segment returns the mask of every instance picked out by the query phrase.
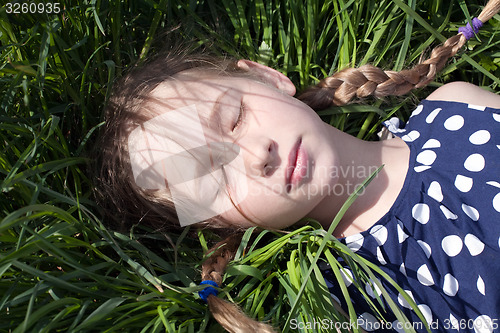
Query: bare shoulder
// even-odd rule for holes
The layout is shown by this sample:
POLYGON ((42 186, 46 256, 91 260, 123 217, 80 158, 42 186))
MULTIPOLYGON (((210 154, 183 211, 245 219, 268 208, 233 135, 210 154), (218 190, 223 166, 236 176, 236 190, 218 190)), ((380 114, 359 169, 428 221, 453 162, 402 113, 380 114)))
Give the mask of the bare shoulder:
POLYGON ((439 87, 425 99, 432 100, 438 100, 453 101, 478 105, 496 108, 500 108, 500 95, 495 94, 470 83, 462 82, 452 82, 439 87))

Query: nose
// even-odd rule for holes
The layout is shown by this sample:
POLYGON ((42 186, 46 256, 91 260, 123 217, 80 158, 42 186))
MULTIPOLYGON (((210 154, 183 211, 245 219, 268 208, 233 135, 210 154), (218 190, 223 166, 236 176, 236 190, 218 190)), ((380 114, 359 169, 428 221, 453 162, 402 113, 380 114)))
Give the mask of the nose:
POLYGON ((242 147, 245 162, 247 170, 249 170, 252 176, 269 177, 275 172, 279 164, 279 157, 277 153, 277 143, 270 138, 262 137, 258 137, 256 138, 248 138, 242 147))

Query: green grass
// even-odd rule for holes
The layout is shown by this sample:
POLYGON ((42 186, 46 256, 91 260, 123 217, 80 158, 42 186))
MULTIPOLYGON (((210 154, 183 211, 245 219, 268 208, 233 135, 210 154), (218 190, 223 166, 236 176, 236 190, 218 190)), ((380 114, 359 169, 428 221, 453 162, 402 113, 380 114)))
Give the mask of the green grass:
MULTIPOLYGON (((211 43, 214 52, 252 59, 281 70, 301 89, 342 68, 369 63, 388 69, 403 69, 416 62, 422 53, 454 33, 471 16, 478 14, 483 1, 365 0, 301 1, 183 0, 98 0, 78 1, 68 0, 59 14, 8 14, 5 7, 0 7, 0 171, 2 175, 0 201, 0 332, 122 332, 221 332, 197 294, 203 252, 214 237, 209 231, 198 232, 188 228, 181 234, 165 234, 136 230, 121 234, 108 230, 93 199, 90 175, 91 151, 113 80, 129 65, 161 49, 164 32, 182 22, 182 38, 198 37, 199 45, 211 43)), ((367 280, 377 269, 356 256, 324 230, 313 223, 284 234, 250 229, 244 236, 236 258, 227 271, 221 296, 238 303, 250 315, 288 332, 291 319, 305 321, 328 318, 345 320, 334 308, 317 265, 318 260, 328 261, 339 278, 341 273, 335 258, 338 253, 352 261, 354 273, 367 280)), ((365 139, 372 138, 382 120, 394 115, 406 119, 416 102, 442 83, 455 80, 464 80, 498 92, 500 81, 500 18, 497 14, 467 46, 468 50, 454 58, 431 86, 408 96, 320 111, 323 120, 349 133, 365 139)))

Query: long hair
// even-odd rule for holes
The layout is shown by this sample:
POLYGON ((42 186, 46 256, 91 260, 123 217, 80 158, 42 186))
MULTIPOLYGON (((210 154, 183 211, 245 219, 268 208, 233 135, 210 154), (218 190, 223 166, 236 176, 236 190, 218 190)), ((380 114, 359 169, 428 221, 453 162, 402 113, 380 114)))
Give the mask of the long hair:
MULTIPOLYGON (((458 51, 463 47, 468 39, 462 32, 446 40, 443 44, 434 48, 429 57, 412 68, 399 71, 384 70, 371 65, 366 65, 356 68, 347 68, 321 80, 318 84, 307 89, 297 97, 317 111, 332 105, 341 106, 371 96, 378 98, 389 96, 398 96, 406 94, 415 89, 424 87, 434 80, 435 76, 458 51)), ((482 11, 478 18, 483 24, 500 10, 500 0, 490 0, 482 11)))

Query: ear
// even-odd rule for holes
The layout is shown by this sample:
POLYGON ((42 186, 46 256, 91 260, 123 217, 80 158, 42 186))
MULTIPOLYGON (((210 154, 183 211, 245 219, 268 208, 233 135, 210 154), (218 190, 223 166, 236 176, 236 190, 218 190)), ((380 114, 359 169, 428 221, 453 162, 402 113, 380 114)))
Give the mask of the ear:
POLYGON ((238 68, 248 71, 258 76, 265 82, 273 86, 287 94, 291 96, 295 95, 296 89, 294 85, 290 80, 290 79, 281 73, 267 66, 248 60, 241 59, 237 63, 238 68))

